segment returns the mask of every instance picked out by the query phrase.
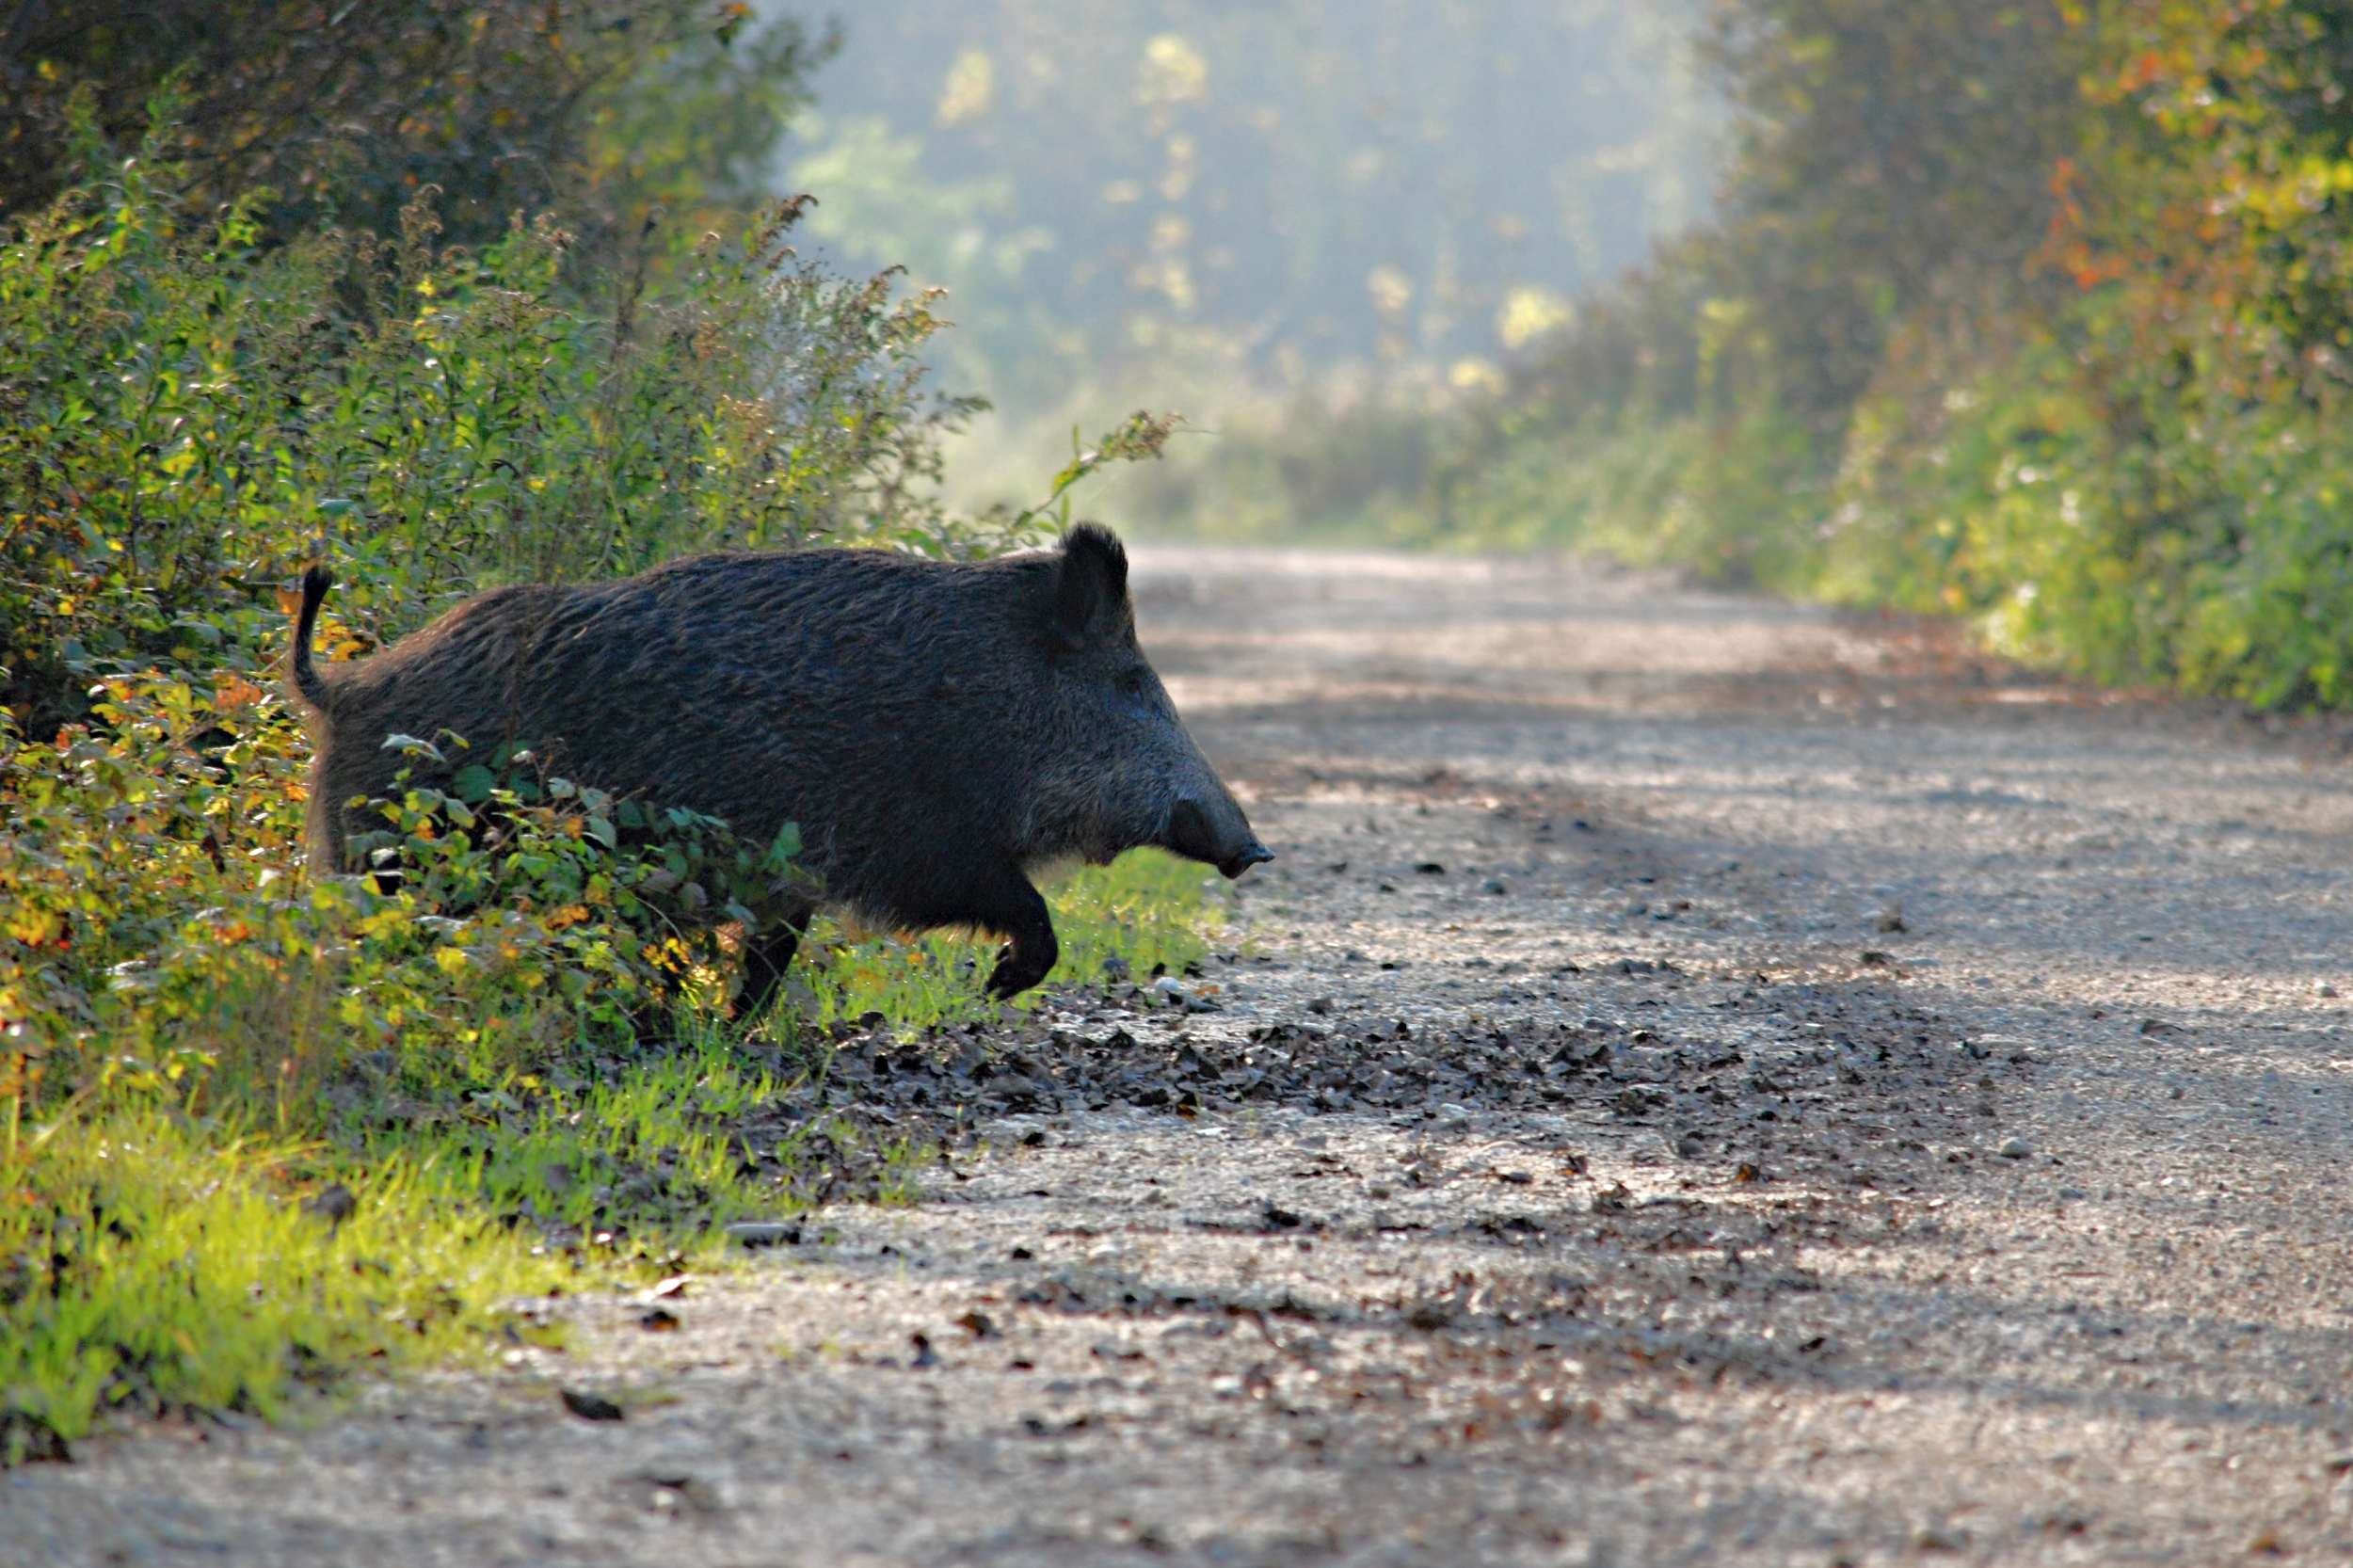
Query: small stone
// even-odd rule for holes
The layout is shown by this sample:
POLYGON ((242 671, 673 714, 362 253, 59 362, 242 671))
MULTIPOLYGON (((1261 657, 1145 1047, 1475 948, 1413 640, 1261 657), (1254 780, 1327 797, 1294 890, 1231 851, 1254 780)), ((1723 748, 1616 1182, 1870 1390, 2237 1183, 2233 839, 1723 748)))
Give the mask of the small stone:
POLYGON ((1482 890, 1485 894, 1501 896, 1509 893, 1508 886, 1502 877, 1490 876, 1482 884, 1482 890))
POLYGON ((1332 997, 1319 997, 1307 1002, 1306 1011, 1312 1015, 1327 1016, 1335 1012, 1336 1002, 1332 997))
POLYGON ((2003 1142, 1997 1151, 2002 1158, 2011 1160, 2024 1160, 2034 1152, 2032 1144, 2023 1137, 2013 1135, 2003 1142))
POLYGON ((696 1513, 716 1513, 723 1506, 723 1500, 714 1486, 679 1469, 648 1473, 642 1478, 654 1489, 653 1505, 662 1512, 690 1511, 696 1513))
POLYGON ((618 1422, 625 1418, 623 1408, 600 1395, 571 1388, 563 1388, 559 1390, 561 1401, 570 1413, 583 1419, 594 1422, 618 1422))
POLYGON ((2321 998, 2336 998, 2339 994, 2337 987, 2326 980, 2314 982, 2313 988, 2314 996, 2321 998))
POLYGON ((781 1222, 736 1222, 725 1225, 723 1232, 727 1239, 748 1249, 760 1249, 799 1242, 799 1226, 781 1222))

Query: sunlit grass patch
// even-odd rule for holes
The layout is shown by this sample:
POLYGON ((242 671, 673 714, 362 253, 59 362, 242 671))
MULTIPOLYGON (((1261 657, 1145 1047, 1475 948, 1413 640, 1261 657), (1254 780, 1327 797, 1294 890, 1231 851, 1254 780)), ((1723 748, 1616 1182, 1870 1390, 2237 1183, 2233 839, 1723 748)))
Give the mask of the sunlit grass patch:
MULTIPOLYGON (((720 1228, 734 1219, 789 1214, 856 1165, 851 1190, 872 1201, 906 1201, 930 1151, 911 1142, 883 1144, 832 1113, 765 1114, 824 1068, 828 1025, 874 1014, 910 1032, 1026 1011, 1037 995, 998 1004, 982 992, 994 943, 936 938, 839 945, 810 964, 801 1010, 757 1022, 727 1017, 708 986, 674 1005, 667 1038, 628 1041, 557 1005, 452 1015, 431 1027, 349 1021, 324 1001, 347 993, 296 963, 285 966, 284 996, 271 1002, 266 970, 225 963, 218 972, 262 1000, 210 1026, 111 1010, 117 1053, 18 1055, 0 1092, 0 1465, 54 1451, 110 1416, 236 1410, 274 1417, 300 1387, 331 1388, 352 1368, 464 1359, 543 1332, 517 1305, 546 1294, 626 1287, 683 1267, 724 1267, 720 1228), (484 1048, 484 1017, 514 1026, 507 1048, 484 1048)), ((1138 979, 1196 962, 1224 911, 1210 872, 1161 855, 1143 853, 1068 875, 1052 892, 1064 955, 1052 984, 1099 984, 1117 958, 1138 979)), ((386 993, 410 1009, 468 1000, 456 974, 447 994, 386 993)))
MULTIPOLYGON (((1100 984, 1115 957, 1139 980, 1159 972, 1180 973, 1207 954, 1210 936, 1222 926, 1225 905, 1213 871, 1157 850, 1131 851, 1108 867, 1080 867, 1067 872, 1048 889, 1061 952, 1046 987, 1100 984)), ((820 1026, 878 1015, 886 1025, 902 1032, 999 1016, 1001 1009, 1027 1011, 1036 1006, 1039 991, 997 1003, 984 990, 999 945, 992 939, 936 934, 908 943, 884 937, 844 942, 830 922, 821 922, 810 947, 824 954, 811 966, 812 1017, 820 1026)))
POLYGON ((473 1200, 461 1175, 424 1160, 389 1157, 363 1169, 342 1167, 308 1144, 193 1121, 167 1108, 120 1107, 91 1114, 69 1113, 49 1129, 20 1129, 14 1148, 0 1148, 0 1464, 12 1463, 85 1433, 105 1414, 227 1410, 276 1416, 297 1382, 323 1382, 338 1368, 460 1355, 492 1345, 491 1331, 524 1332, 506 1304, 577 1285, 584 1270, 559 1253, 527 1244, 473 1200))

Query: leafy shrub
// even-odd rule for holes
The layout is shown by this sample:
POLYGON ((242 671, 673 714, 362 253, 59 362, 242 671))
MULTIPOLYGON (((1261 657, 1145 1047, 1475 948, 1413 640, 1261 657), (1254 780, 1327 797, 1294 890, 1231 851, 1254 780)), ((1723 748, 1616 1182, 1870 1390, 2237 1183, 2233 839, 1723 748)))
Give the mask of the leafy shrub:
POLYGON ((323 230, 265 248, 257 195, 207 216, 174 195, 176 172, 151 148, 100 188, 72 192, 17 225, 0 256, 0 693, 36 736, 74 716, 91 679, 161 659, 256 673, 282 645, 282 587, 305 557, 333 553, 349 586, 339 607, 367 631, 353 649, 410 627, 477 585, 631 570, 693 549, 861 539, 941 551, 961 539, 936 500, 939 440, 973 405, 924 393, 920 350, 940 325, 926 297, 895 297, 889 278, 835 280, 791 250, 792 203, 729 236, 711 235, 674 275, 630 274, 596 307, 561 276, 568 237, 552 221, 520 222, 481 250, 439 247, 429 190, 408 207, 393 240, 323 230))
POLYGON ((633 1009, 658 996, 679 959, 663 913, 638 890, 670 869, 651 851, 616 858, 599 839, 599 803, 581 796, 532 805, 508 790, 484 790, 481 806, 504 806, 492 832, 489 811, 420 789, 384 806, 390 839, 410 875, 391 894, 360 880, 299 874, 304 809, 301 729, 278 699, 230 672, 209 690, 174 676, 108 681, 90 726, 70 726, 47 747, 1 734, 0 836, 0 1026, 30 1075, 60 1063, 81 1088, 213 1096, 266 1107, 314 1088, 318 1071, 363 1049, 454 1049, 489 1068, 518 1065, 582 1035, 626 1033, 633 1009))
MULTIPOLYGON (((1739 112, 1721 216, 1602 296, 1434 444, 1427 472, 1350 509, 1390 536, 1453 547, 1577 547, 1836 600, 1970 616, 1995 647, 2106 681, 2165 682, 2265 706, 2353 703, 2353 470, 2340 434, 2353 387, 2353 322, 2342 286, 2353 236, 2353 18, 2307 0, 2199 8, 2162 0, 2042 0, 1993 14, 1954 0, 1729 0, 1712 12, 1707 50, 1739 112)), ((1323 447, 1336 470, 1360 466, 1344 432, 1323 447)), ((1283 490, 1309 497, 1319 485, 1287 474, 1283 490)))
POLYGON ((283 0, 153 0, 134 11, 98 0, 56 0, 17 9, 0 62, 0 212, 36 210, 76 178, 76 163, 94 149, 112 160, 151 134, 152 95, 168 88, 179 102, 158 152, 184 167, 182 178, 199 212, 268 185, 284 199, 266 217, 280 238, 335 224, 387 232, 422 184, 443 186, 456 232, 468 241, 495 238, 513 211, 559 208, 597 232, 599 251, 663 207, 691 234, 757 188, 792 118, 806 101, 808 77, 840 40, 786 17, 753 18, 749 5, 694 0, 472 0, 461 15, 438 0, 384 0, 326 10, 283 0))

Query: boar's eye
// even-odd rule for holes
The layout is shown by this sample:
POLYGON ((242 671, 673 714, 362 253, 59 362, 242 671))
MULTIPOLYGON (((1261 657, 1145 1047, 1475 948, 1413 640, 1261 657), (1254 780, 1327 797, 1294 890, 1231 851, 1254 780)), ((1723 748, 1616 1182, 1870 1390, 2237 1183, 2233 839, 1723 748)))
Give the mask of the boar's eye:
POLYGON ((1148 670, 1141 666, 1135 666, 1125 671, 1118 679, 1118 687, 1123 695, 1132 697, 1143 697, 1148 690, 1150 679, 1148 670))

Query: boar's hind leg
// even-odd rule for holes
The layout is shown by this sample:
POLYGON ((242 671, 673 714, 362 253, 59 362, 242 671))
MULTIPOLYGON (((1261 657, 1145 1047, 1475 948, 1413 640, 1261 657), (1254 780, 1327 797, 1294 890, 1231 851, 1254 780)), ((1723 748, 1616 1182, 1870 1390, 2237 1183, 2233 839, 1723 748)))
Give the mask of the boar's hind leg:
POLYGON ((1008 869, 1005 881, 984 899, 985 907, 972 913, 973 922, 1008 936, 987 984, 988 993, 1001 1000, 1040 984, 1053 968, 1060 952, 1046 901, 1019 872, 1008 869))
POLYGON ((744 943, 744 982, 737 1007, 737 1017, 748 1019, 766 1010, 775 999, 805 933, 811 910, 802 908, 793 910, 773 926, 745 933, 744 943))

